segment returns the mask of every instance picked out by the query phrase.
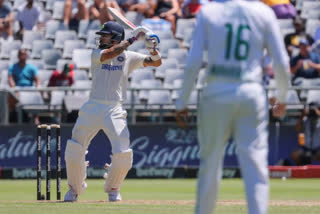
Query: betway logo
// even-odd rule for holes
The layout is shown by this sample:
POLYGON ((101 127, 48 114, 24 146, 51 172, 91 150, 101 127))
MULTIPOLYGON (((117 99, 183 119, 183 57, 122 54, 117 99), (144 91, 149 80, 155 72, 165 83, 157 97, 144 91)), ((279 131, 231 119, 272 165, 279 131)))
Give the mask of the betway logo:
POLYGON ((137 177, 144 177, 142 176, 151 177, 161 176, 160 177, 172 178, 174 173, 175 169, 168 169, 162 168, 164 169, 157 169, 152 167, 150 168, 144 169, 140 168, 136 168, 136 173, 137 177))
MULTIPOLYGON (((14 168, 13 171, 12 177, 15 179, 20 179, 18 178, 22 179, 31 178, 36 178, 37 172, 35 169, 29 169, 31 168, 25 169, 18 169, 14 168)), ((43 169, 41 174, 44 175, 45 173, 45 169, 44 171, 43 169)), ((43 175, 42 178, 44 178, 43 175)))
POLYGON ((114 71, 118 70, 122 70, 123 68, 123 66, 121 65, 114 65, 106 64, 102 64, 101 69, 104 70, 114 71))

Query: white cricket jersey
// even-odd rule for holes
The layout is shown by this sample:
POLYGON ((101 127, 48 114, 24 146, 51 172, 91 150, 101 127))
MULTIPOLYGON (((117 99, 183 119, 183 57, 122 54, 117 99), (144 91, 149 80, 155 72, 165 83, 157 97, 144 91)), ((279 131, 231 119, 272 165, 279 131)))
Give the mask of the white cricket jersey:
POLYGON ((230 82, 262 82, 262 61, 265 47, 273 60, 279 94, 278 98, 281 102, 285 100, 289 77, 289 59, 285 49, 282 36, 274 12, 268 6, 261 2, 257 1, 229 0, 230 1, 216 0, 215 1, 203 6, 197 16, 197 23, 193 37, 193 43, 187 59, 183 85, 181 95, 176 104, 179 110, 185 107, 202 63, 203 50, 208 50, 208 58, 206 86, 203 90, 203 96, 208 95, 225 90, 231 85, 230 82))
POLYGON ((103 101, 122 102, 126 99, 126 95, 128 76, 135 69, 143 67, 143 62, 146 57, 147 56, 142 54, 129 51, 125 51, 121 54, 111 59, 100 62, 100 58, 103 51, 102 49, 93 49, 91 57, 91 66, 92 78, 93 76, 90 98, 103 101))

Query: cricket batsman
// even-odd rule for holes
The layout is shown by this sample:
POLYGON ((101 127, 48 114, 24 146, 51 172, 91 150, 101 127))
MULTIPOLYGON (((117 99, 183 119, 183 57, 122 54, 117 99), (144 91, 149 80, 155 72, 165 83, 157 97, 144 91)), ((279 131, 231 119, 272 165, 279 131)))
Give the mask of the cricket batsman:
POLYGON ((176 102, 177 114, 177 121, 181 126, 185 126, 188 100, 202 63, 203 50, 208 49, 208 60, 206 84, 201 95, 198 111, 198 138, 200 146, 200 167, 198 177, 197 196, 195 214, 213 214, 222 174, 224 151, 227 141, 231 136, 235 139, 239 163, 244 181, 249 214, 267 214, 269 191, 268 162, 267 163, 268 149, 268 103, 266 94, 262 84, 262 68, 261 64, 265 48, 273 60, 273 65, 278 92, 277 101, 273 107, 273 116, 284 116, 286 109, 286 96, 289 85, 289 60, 283 43, 283 39, 274 13, 271 8, 259 1, 231 0, 217 0, 203 6, 197 16, 197 23, 193 37, 193 43, 187 59, 183 84, 180 97, 176 102))
POLYGON ((132 37, 125 41, 124 28, 116 22, 110 21, 103 24, 100 30, 96 34, 100 35, 98 48, 93 50, 91 57, 92 86, 89 99, 80 109, 78 118, 72 132, 72 138, 67 141, 65 156, 68 184, 70 188, 64 197, 64 201, 71 202, 77 201, 78 197, 88 186, 85 182, 86 172, 85 153, 93 137, 97 134, 99 130, 103 130, 111 142, 112 152, 111 163, 108 170, 108 175, 105 181, 104 187, 104 191, 108 193, 109 201, 121 201, 120 188, 128 172, 132 166, 133 157, 133 153, 129 146, 129 133, 126 120, 127 113, 122 104, 126 98, 127 82, 129 74, 134 70, 142 67, 151 66, 157 67, 161 65, 161 57, 157 51, 159 40, 158 36, 153 33, 145 27, 137 27, 132 32, 132 37), (144 39, 146 47, 150 52, 150 55, 145 55, 125 50, 135 41, 144 39))

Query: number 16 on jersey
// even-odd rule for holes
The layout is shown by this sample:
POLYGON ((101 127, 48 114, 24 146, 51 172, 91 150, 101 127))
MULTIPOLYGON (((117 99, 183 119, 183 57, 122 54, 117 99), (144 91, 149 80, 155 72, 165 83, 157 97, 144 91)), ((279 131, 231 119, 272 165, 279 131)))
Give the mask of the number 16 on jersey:
POLYGON ((237 26, 234 26, 234 25, 230 23, 226 23, 224 26, 226 27, 227 34, 225 58, 228 60, 232 58, 239 61, 246 60, 248 56, 249 52, 250 46, 248 39, 244 37, 244 34, 250 33, 251 30, 249 25, 245 24, 241 24, 237 26), (250 31, 248 32, 245 31, 250 31))

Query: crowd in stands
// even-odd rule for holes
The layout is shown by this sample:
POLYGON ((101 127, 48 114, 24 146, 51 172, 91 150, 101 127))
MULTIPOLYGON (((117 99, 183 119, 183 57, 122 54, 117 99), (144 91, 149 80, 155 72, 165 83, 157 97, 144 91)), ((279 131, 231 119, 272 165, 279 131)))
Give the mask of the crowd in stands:
MULTIPOLYGON (((134 72, 131 77, 130 87, 138 86, 147 88, 151 86, 166 88, 178 87, 181 82, 184 62, 192 40, 192 36, 195 23, 195 18, 201 7, 213 0, 71 0, 0 0, 0 88, 20 86, 19 87, 31 86, 35 87, 58 86, 82 87, 90 86, 90 62, 89 58, 91 49, 95 47, 95 33, 100 27, 102 23, 113 19, 106 7, 112 7, 117 9, 136 25, 143 25, 148 27, 159 35, 161 40, 160 51, 164 59, 163 65, 156 69, 145 69, 141 72, 134 72)), ((260 0, 273 9, 278 19, 290 60, 293 85, 320 84, 312 81, 320 79, 320 0, 260 0)), ((265 56, 263 65, 266 82, 272 85, 273 79, 272 62, 265 56)), ((130 50, 145 53, 144 44, 138 42, 128 48, 130 50)), ((200 72, 197 83, 197 89, 205 84, 204 72, 200 72)), ((138 94, 135 102, 146 101, 149 96, 144 92, 143 96, 138 94)), ((168 100, 158 102, 172 103, 175 98, 176 91, 170 91, 171 95, 168 100)), ((126 38, 130 36, 130 31, 126 29, 126 38)), ((204 68, 208 60, 204 57, 204 68)), ((301 100, 306 97, 299 97, 301 100)))
MULTIPOLYGON (((127 93, 128 100, 125 104, 133 102, 137 105, 146 104, 159 104, 172 105, 177 96, 177 92, 174 88, 180 87, 186 56, 192 42, 192 36, 195 23, 195 18, 201 7, 213 0, 63 0, 0 0, 0 88, 53 87, 89 88, 91 84, 89 70, 91 49, 96 47, 95 33, 103 23, 113 19, 106 7, 112 7, 117 9, 136 25, 145 25, 161 37, 160 52, 163 58, 163 63, 159 68, 141 69, 132 73, 130 77, 130 88, 150 88, 150 91, 143 90, 127 93), (160 88, 169 90, 156 91, 160 88)), ((260 0, 271 7, 278 19, 290 60, 290 69, 292 77, 292 84, 296 86, 320 86, 320 0, 260 0)), ((300 148, 291 153, 292 164, 302 165, 310 163, 314 160, 320 160, 319 144, 320 128, 320 90, 302 91, 291 91, 288 102, 294 104, 305 103, 299 123, 299 136, 305 136, 305 144, 301 143, 300 148)), ((27 92, 16 91, 8 97, 11 123, 17 121, 17 106, 32 104, 45 104, 61 107, 68 92, 61 91, 45 92, 29 92, 38 99, 30 99, 27 92), (26 98, 22 99, 22 93, 26 98), (35 103, 29 100, 37 100, 35 103)), ((272 87, 274 83, 272 66, 272 62, 266 54, 263 60, 264 82, 272 87)), ((199 74, 196 84, 198 90, 205 84, 205 67, 208 59, 204 56, 202 69, 199 74)), ((23 119, 37 124, 41 122, 37 114, 29 115, 25 111, 23 119)), ((138 42, 128 48, 129 50, 146 53, 143 43, 138 42)), ((88 91, 73 93, 78 95, 79 99, 74 97, 70 103, 76 103, 88 97, 88 91)), ((194 90, 191 95, 190 104, 197 104, 198 91, 194 90)), ((130 37, 130 30, 126 30, 126 38, 130 37)), ((267 96, 272 97, 272 90, 267 96)))

